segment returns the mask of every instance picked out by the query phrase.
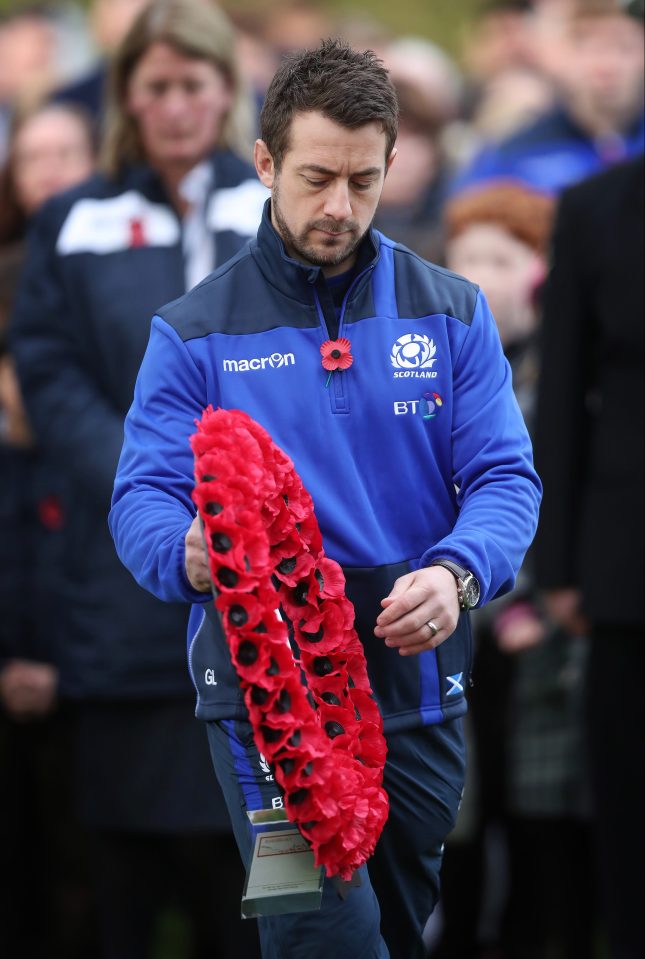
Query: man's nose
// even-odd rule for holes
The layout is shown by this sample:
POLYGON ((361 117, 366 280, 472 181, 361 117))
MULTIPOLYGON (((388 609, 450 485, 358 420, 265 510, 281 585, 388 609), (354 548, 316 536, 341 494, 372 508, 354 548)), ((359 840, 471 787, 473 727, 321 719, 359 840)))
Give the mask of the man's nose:
POLYGON ((351 217, 352 211, 349 194, 348 183, 339 180, 333 183, 326 192, 324 211, 325 215, 336 220, 341 221, 351 217))

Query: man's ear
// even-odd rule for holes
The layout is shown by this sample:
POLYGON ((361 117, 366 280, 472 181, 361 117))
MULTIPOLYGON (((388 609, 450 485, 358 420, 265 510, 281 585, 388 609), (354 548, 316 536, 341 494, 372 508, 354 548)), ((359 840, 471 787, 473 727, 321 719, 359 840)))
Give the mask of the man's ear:
POLYGON ((254 162, 257 174, 263 185, 270 189, 274 186, 275 170, 273 158, 269 151, 265 142, 261 139, 256 139, 254 147, 254 162))
POLYGON ((399 150, 394 146, 386 162, 385 176, 390 168, 399 150))

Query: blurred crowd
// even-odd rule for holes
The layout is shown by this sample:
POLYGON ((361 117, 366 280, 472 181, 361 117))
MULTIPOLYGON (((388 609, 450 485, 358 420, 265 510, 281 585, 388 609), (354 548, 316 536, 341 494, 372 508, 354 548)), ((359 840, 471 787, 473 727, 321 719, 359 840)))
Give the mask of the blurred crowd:
POLYGON ((263 96, 281 56, 332 35, 377 52, 391 72, 401 107, 397 160, 387 175, 375 226, 420 255, 480 284, 492 306, 520 407, 535 438, 537 467, 546 484, 542 525, 514 592, 474 615, 475 662, 467 723, 471 760, 460 817, 444 853, 442 905, 427 927, 430 955, 439 959, 634 959, 642 954, 643 468, 643 4, 641 0, 482 0, 454 55, 429 36, 398 35, 366 10, 342 17, 312 0, 217 6, 213 0, 92 0, 87 9, 65 2, 23 6, 0 19, 0 850, 0 953, 8 959, 234 959, 259 955, 254 923, 238 920, 243 874, 194 704, 183 645, 187 610, 159 603, 133 583, 115 556, 105 522, 123 427, 154 309, 183 293, 238 250, 255 231, 266 195, 249 162, 263 96))

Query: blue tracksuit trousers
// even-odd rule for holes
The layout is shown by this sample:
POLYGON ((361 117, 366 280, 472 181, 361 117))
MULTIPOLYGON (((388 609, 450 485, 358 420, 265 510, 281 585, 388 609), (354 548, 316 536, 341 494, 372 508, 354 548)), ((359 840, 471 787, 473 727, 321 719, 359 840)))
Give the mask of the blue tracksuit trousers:
MULTIPOLYGON (((373 858, 360 870, 361 886, 348 889, 343 899, 332 881, 325 879, 321 910, 258 919, 263 959, 423 959, 426 954, 422 937, 424 926, 437 901, 442 850, 445 837, 454 826, 463 787, 465 760, 462 718, 441 725, 427 726, 387 735, 388 753, 384 782, 390 799, 390 814, 373 858)), ((215 769, 224 794, 243 862, 248 864, 254 840, 253 829, 246 814, 248 810, 281 806, 281 795, 268 767, 256 748, 249 723, 233 721, 207 722, 208 736, 215 769)))

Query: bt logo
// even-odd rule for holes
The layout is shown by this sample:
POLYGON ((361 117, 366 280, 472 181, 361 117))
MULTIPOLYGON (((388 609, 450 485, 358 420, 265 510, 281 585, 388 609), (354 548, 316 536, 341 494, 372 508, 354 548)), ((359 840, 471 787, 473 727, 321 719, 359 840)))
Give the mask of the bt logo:
POLYGON ((439 413, 443 405, 443 401, 440 395, 435 392, 425 392, 419 400, 395 401, 393 405, 394 413, 397 416, 412 414, 413 415, 420 415, 425 421, 434 419, 439 413))

